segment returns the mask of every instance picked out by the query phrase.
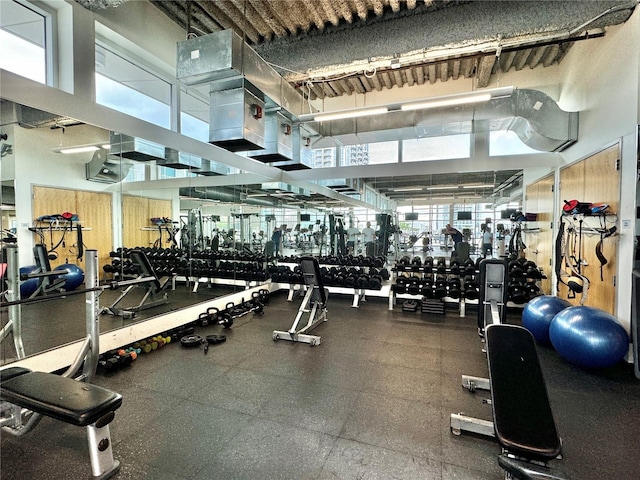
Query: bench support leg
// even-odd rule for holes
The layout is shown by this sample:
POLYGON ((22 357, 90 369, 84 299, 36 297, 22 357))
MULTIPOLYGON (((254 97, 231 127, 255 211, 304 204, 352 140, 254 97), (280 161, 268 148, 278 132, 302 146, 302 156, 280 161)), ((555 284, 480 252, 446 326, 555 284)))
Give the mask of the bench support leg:
POLYGON ((455 435, 459 435, 463 432, 470 432, 490 437, 495 437, 493 422, 466 416, 461 414, 450 414, 450 424, 451 432, 455 435))
POLYGON ((113 459, 113 454, 109 428, 109 424, 99 427, 94 424, 87 426, 87 433, 89 445, 89 449, 92 471, 92 478, 96 480, 105 480, 112 477, 119 471, 120 467, 119 461, 113 459))

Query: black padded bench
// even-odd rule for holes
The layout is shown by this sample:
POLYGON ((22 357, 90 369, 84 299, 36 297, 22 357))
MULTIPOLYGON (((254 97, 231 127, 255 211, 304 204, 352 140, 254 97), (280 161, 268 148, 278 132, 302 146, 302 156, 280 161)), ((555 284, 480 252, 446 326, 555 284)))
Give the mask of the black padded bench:
POLYGON ((529 331, 520 326, 497 323, 486 325, 484 334, 489 374, 488 385, 481 385, 482 379, 471 377, 476 383, 476 388, 486 388, 490 389, 493 423, 456 414, 451 416, 452 431, 459 434, 463 430, 496 437, 504 452, 498 457, 498 463, 508 474, 507 478, 526 480, 562 480, 567 478, 556 474, 546 466, 549 461, 559 457, 561 453, 561 443, 551 409, 534 339, 529 331))
MULTIPOLYGON (((93 478, 98 479, 111 478, 119 469, 119 462, 113 460, 112 449, 108 424, 114 419, 115 411, 122 405, 122 395, 96 385, 49 373, 34 372, 18 366, 2 370, 0 378, 0 400, 41 415, 74 425, 88 428, 89 446, 92 468, 93 478)), ((13 418, 15 427, 20 428, 23 418, 13 418)), ((12 425, 2 425, 10 429, 12 425)))
POLYGON ((309 332, 321 323, 326 321, 328 291, 324 287, 318 260, 312 257, 302 257, 299 261, 307 291, 293 323, 291 327, 288 331, 281 331, 275 330, 273 333, 273 340, 283 339, 295 342, 301 342, 308 343, 312 346, 321 344, 321 337, 316 335, 310 335, 309 332), (300 329, 297 328, 302 316, 306 313, 310 314, 306 325, 300 329), (316 317, 319 312, 320 316, 316 317))

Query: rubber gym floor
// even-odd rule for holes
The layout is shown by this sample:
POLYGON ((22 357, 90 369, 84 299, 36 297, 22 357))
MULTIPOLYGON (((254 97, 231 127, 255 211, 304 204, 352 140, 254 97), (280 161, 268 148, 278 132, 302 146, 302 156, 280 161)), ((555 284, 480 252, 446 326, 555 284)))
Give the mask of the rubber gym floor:
MULTIPOLYGON (((387 299, 369 298, 356 309, 351 307, 351 297, 331 294, 328 304, 328 320, 313 331, 323 338, 320 346, 271 340, 273 329, 287 330, 295 317, 301 299, 288 302, 284 290, 272 295, 263 316, 246 315, 236 321, 223 344, 210 347, 208 354, 172 343, 152 353, 140 356, 131 366, 112 374, 96 376, 96 383, 123 394, 124 402, 111 426, 115 457, 122 463, 118 479, 191 480, 234 479, 452 479, 477 480, 504 478, 496 462, 501 448, 492 440, 470 435, 454 436, 449 431, 449 414, 459 412, 490 420, 490 406, 482 403, 483 393, 472 394, 461 387, 460 375, 487 376, 486 360, 476 331, 475 310, 468 308, 464 319, 454 309, 441 316, 402 312, 400 306, 389 312, 387 299)), ((626 363, 605 371, 589 371, 569 365, 550 348, 538 347, 558 430, 563 438, 564 458, 551 464, 574 480, 637 480, 640 476, 640 384, 626 363)), ((35 430, 19 439, 2 432, 0 473, 3 480, 79 479, 91 476, 85 430, 45 418, 35 430)), ((224 333, 219 325, 196 330, 205 334, 224 333)), ((509 312, 509 323, 519 323, 519 312, 509 312)), ((77 299, 77 311, 84 315, 83 300, 77 299)), ((75 302, 66 302, 65 309, 72 310, 75 302)))

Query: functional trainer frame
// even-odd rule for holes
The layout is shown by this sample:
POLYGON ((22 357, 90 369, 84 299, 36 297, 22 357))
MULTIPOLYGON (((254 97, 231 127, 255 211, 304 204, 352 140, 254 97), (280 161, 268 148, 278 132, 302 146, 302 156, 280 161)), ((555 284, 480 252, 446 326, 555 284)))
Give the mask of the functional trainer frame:
POLYGON ((307 290, 296 317, 291 327, 288 331, 281 331, 275 330, 273 333, 273 340, 283 339, 298 342, 308 343, 312 346, 321 344, 321 336, 311 335, 308 333, 321 323, 327 321, 327 305, 328 291, 323 285, 321 274, 318 262, 316 258, 308 257, 301 257, 300 263, 306 288, 307 290), (310 314, 307 323, 303 328, 297 330, 300 321, 305 313, 310 314))

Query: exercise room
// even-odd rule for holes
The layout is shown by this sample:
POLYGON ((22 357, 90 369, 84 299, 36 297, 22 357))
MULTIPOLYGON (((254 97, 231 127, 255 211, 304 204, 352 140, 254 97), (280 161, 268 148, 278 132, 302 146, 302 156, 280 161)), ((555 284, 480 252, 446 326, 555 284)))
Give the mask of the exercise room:
POLYGON ((640 357, 637 309, 640 271, 638 169, 640 146, 640 41, 639 0, 549 1, 231 0, 0 0, 0 277, 0 480, 105 479, 201 480, 222 479, 636 480, 640 474, 640 357))

